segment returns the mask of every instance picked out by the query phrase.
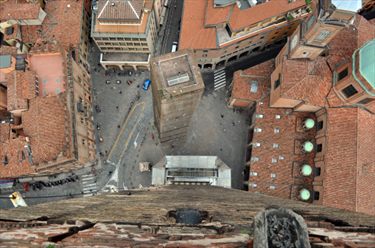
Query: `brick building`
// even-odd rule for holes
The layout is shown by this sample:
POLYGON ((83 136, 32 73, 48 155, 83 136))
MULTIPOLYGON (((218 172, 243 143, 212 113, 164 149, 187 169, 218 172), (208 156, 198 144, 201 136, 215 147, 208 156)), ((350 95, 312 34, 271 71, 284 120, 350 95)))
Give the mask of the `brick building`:
POLYGON ((135 0, 123 1, 99 0, 93 7, 92 25, 91 36, 99 48, 102 53, 100 59, 101 65, 106 69, 110 68, 131 69, 149 69, 150 56, 154 53, 154 46, 157 36, 158 30, 160 23, 160 17, 164 0, 135 0))
POLYGON ((52 202, 20 208, 0 210, 0 237, 2 247, 18 247, 22 246, 37 247, 52 245, 56 247, 78 247, 85 246, 122 247, 189 248, 220 247, 224 248, 237 247, 246 247, 251 248, 258 237, 254 234, 253 225, 255 216, 259 211, 277 206, 282 206, 290 209, 304 218, 308 229, 310 245, 314 248, 323 247, 374 247, 374 232, 375 219, 370 215, 285 199, 231 189, 211 186, 181 185, 170 185, 168 186, 154 187, 109 194, 59 201, 60 205, 52 202), (198 215, 199 224, 187 224, 179 219, 181 210, 191 210, 198 215), (243 233, 244 229, 255 236, 243 233))
POLYGON ((213 0, 193 1, 195 0, 185 0, 181 25, 181 36, 179 42, 179 48, 182 49, 190 47, 194 49, 199 68, 207 70, 220 68, 230 63, 249 56, 256 52, 284 43, 287 37, 291 35, 297 27, 302 19, 305 19, 310 12, 315 8, 317 1, 312 1, 299 0, 291 1, 277 0, 267 1, 263 0, 255 1, 213 0))
POLYGON ((295 31, 275 60, 271 60, 244 71, 239 71, 235 73, 233 82, 227 92, 227 103, 229 107, 240 107, 252 109, 252 123, 249 127, 248 144, 246 155, 246 173, 244 185, 249 191, 275 196, 311 202, 317 204, 371 214, 375 214, 372 182, 375 180, 373 155, 369 152, 372 148, 375 134, 371 126, 374 121, 373 69, 373 52, 375 35, 373 26, 361 16, 355 14, 356 8, 361 6, 360 1, 351 1, 351 5, 340 5, 340 1, 324 1, 295 31))
POLYGON ((185 139, 190 122, 199 102, 204 90, 204 84, 195 60, 193 50, 190 48, 171 53, 151 58, 152 89, 154 116, 161 143, 169 142, 180 141, 185 139))
POLYGON ((0 132, 0 150, 1 164, 0 177, 21 177, 53 174, 92 165, 96 158, 94 129, 89 68, 83 63, 84 56, 79 50, 85 50, 80 43, 85 41, 83 32, 84 28, 82 18, 87 14, 89 2, 56 1, 44 3, 33 3, 6 1, 0 10, 1 21, 0 72, 0 117, 1 121, 0 132), (6 17, 8 12, 11 16, 10 20, 6 17), (65 37, 68 30, 70 35, 65 37), (23 10, 13 12, 11 10, 23 10))

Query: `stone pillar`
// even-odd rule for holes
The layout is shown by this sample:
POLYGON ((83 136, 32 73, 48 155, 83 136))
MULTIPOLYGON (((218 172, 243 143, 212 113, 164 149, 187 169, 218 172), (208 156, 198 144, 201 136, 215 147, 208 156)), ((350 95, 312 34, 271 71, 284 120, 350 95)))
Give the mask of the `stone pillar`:
POLYGON ((137 66, 136 65, 132 65, 134 70, 137 71, 137 66))
POLYGON ((123 66, 122 65, 118 65, 121 70, 123 70, 123 66))

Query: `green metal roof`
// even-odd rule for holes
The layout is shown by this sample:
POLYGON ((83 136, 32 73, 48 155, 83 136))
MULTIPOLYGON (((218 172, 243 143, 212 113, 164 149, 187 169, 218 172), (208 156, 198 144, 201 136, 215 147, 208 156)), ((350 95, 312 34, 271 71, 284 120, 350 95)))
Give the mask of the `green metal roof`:
POLYGON ((305 123, 307 128, 313 128, 315 123, 313 119, 307 119, 305 123))
POLYGON ((375 51, 375 40, 373 40, 361 47, 359 53, 359 70, 362 75, 375 90, 375 69, 374 71, 375 65, 375 55, 374 57, 375 51))
POLYGON ((308 190, 304 189, 300 192, 300 194, 302 199, 304 200, 308 200, 310 197, 310 192, 308 190))
POLYGON ((302 169, 302 173, 306 176, 307 176, 311 175, 312 171, 312 170, 311 166, 306 164, 307 165, 304 165, 302 169))
POLYGON ((0 55, 0 69, 3 68, 9 68, 11 65, 11 55, 0 55))
POLYGON ((311 142, 307 142, 304 144, 304 148, 307 152, 311 152, 313 149, 313 144, 311 142))

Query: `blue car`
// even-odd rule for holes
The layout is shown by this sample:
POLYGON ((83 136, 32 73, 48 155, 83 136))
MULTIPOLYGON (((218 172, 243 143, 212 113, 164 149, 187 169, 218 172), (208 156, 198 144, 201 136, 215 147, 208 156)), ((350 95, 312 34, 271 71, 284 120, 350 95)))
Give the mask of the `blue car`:
POLYGON ((146 90, 148 89, 151 83, 151 81, 150 80, 146 80, 143 85, 143 89, 146 90))

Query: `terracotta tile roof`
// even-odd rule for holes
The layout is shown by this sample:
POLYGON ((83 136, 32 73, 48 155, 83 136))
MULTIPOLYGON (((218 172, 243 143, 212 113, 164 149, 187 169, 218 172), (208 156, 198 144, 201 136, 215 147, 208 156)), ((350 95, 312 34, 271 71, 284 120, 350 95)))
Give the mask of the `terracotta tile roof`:
POLYGON ((303 60, 286 60, 283 69, 281 90, 283 98, 294 99, 304 101, 306 105, 320 106, 324 106, 325 99, 323 97, 327 95, 331 88, 332 74, 328 66, 324 57, 318 57, 315 61, 303 60))
MULTIPOLYGON (((145 0, 137 0, 121 1, 99 0, 98 7, 98 19, 101 20, 139 20, 141 17, 143 4, 145 0)), ((148 8, 150 4, 150 1, 148 1, 148 8)), ((152 7, 152 1, 151 4, 152 7)))
POLYGON ((13 19, 16 20, 21 19, 19 20, 28 19, 37 19, 39 15, 40 4, 33 4, 27 3, 23 4, 19 3, 20 4, 10 3, 2 4, 3 8, 0 8, 0 20, 4 21, 5 20, 13 19))
POLYGON ((67 145, 66 136, 66 127, 64 106, 63 105, 58 97, 54 96, 55 97, 40 97, 30 100, 30 105, 29 110, 22 113, 22 117, 24 133, 26 137, 30 137, 31 148, 33 152, 35 164, 56 159, 59 154, 67 145))
POLYGON ((231 10, 235 7, 237 6, 233 5, 223 8, 214 8, 213 5, 214 0, 206 0, 207 2, 206 12, 205 17, 205 25, 215 25, 226 21, 229 16, 231 10))
POLYGON ((274 59, 268 61, 261 64, 255 66, 243 71, 239 71, 235 72, 234 77, 234 81, 232 93, 232 97, 235 99, 239 99, 256 101, 268 93, 271 85, 269 76, 274 69, 275 68, 274 59), (258 81, 258 88, 257 93, 251 93, 250 90, 251 85, 251 81, 258 81))
POLYGON ((145 0, 144 7, 144 9, 151 11, 153 7, 153 4, 154 0, 145 0))
POLYGON ((4 45, 0 47, 0 54, 3 55, 9 55, 16 54, 17 52, 17 48, 14 46, 4 46, 4 45))
POLYGON ((28 71, 14 70, 6 75, 7 83, 7 107, 8 111, 15 109, 27 109, 28 105, 27 103, 27 99, 30 99, 36 96, 35 75, 36 75, 34 71, 28 71))
POLYGON ((100 20, 96 19, 95 29, 94 32, 101 33, 109 33, 113 32, 118 33, 116 32, 123 33, 134 33, 138 34, 140 33, 144 34, 146 31, 147 21, 149 17, 150 12, 143 14, 143 19, 141 25, 99 25, 99 21, 100 20))
POLYGON ((35 43, 38 39, 38 35, 37 30, 40 30, 42 26, 40 25, 34 25, 32 26, 21 26, 22 39, 24 43, 35 43))
POLYGON ((273 17, 289 11, 306 5, 305 0, 297 0, 293 2, 289 3, 283 0, 272 0, 241 11, 237 6, 235 6, 231 15, 228 22, 232 30, 235 31, 250 25, 273 17))
MULTIPOLYGON (((44 10, 59 22, 51 28, 45 36, 45 37, 49 37, 50 40, 56 40, 69 50, 69 46, 78 47, 79 45, 80 37, 81 33, 82 19, 82 11, 83 5, 82 1, 59 0, 55 1, 48 1, 45 6, 44 10), (68 3, 71 7, 67 8, 68 3)), ((56 21, 47 15, 42 24, 51 24, 56 23, 56 21)), ((50 28, 50 25, 43 25, 43 34, 50 28)))
POLYGON ((195 49, 216 49, 216 37, 215 28, 205 28, 204 24, 206 1, 202 1, 186 0, 184 4, 184 9, 182 22, 181 29, 181 34, 179 46, 180 50, 191 47, 195 49))
POLYGON ((0 123, 0 143, 4 143, 8 141, 9 141, 10 137, 10 129, 11 131, 10 124, 8 123, 0 123))
POLYGON ((5 143, 0 143, 0 161, 3 161, 5 155, 7 156, 8 164, 4 164, 0 162, 0 177, 10 177, 17 176, 34 172, 26 156, 27 152, 26 148, 24 146, 28 145, 23 136, 9 141, 9 142, 5 143), (19 152, 23 151, 27 159, 19 162, 19 152))
POLYGON ((357 14, 356 17, 354 24, 357 28, 358 32, 358 42, 357 46, 358 48, 365 44, 367 41, 372 40, 375 38, 374 31, 374 26, 362 16, 357 14), (358 21, 358 25, 357 23, 358 21))

